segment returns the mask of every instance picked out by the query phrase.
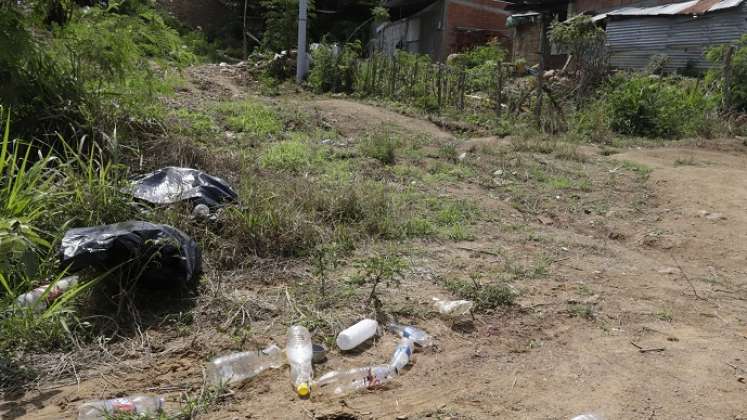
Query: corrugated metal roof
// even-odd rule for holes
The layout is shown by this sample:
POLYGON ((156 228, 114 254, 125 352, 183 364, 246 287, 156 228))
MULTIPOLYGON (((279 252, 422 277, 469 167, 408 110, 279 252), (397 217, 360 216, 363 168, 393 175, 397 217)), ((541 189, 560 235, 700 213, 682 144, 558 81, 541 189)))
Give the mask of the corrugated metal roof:
POLYGON ((608 12, 606 14, 595 16, 594 20, 604 19, 605 17, 630 16, 663 16, 686 15, 699 15, 720 10, 736 7, 742 4, 746 0, 692 0, 686 2, 650 7, 625 7, 608 12))
POLYGON ((704 53, 708 47, 731 43, 737 40, 747 32, 747 5, 741 0, 736 5, 741 7, 730 13, 708 13, 694 20, 691 15, 681 14, 673 16, 651 16, 647 15, 629 16, 623 19, 611 19, 606 26, 608 50, 610 54, 610 63, 612 67, 626 69, 644 69, 654 55, 665 55, 670 59, 665 67, 669 71, 681 70, 687 67, 704 70, 714 65, 705 58, 704 53))

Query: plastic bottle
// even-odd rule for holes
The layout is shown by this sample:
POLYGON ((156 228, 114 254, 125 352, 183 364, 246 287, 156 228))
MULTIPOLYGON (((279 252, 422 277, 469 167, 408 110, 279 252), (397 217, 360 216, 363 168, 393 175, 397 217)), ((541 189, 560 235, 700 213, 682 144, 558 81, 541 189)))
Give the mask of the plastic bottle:
POLYGON ((343 371, 331 371, 316 380, 312 385, 314 392, 322 394, 342 395, 359 390, 371 388, 390 381, 395 375, 391 367, 387 365, 376 365, 362 368, 355 368, 343 371))
POLYGON ((78 276, 70 276, 61 279, 52 285, 49 284, 41 286, 19 296, 16 301, 19 306, 26 307, 32 307, 37 311, 41 311, 47 308, 49 304, 55 300, 67 290, 78 283, 78 276), (51 287, 44 300, 40 301, 41 298, 47 290, 47 289, 51 287))
POLYGON ((411 339, 416 345, 424 347, 431 346, 432 344, 432 337, 423 330, 413 326, 409 326, 395 323, 388 323, 387 328, 391 331, 396 333, 402 337, 411 339))
POLYGON ((239 383, 257 375, 268 368, 280 368, 284 363, 283 351, 277 345, 271 345, 263 350, 251 351, 237 353, 221 356, 212 360, 207 366, 206 373, 207 379, 211 385, 225 385, 239 383))
POLYGON ((359 322, 349 327, 338 334, 336 342, 338 347, 342 350, 351 350, 375 335, 378 327, 377 321, 369 319, 364 319, 359 322))
POLYGON ((574 417, 570 420, 604 420, 604 419, 601 415, 593 413, 586 413, 574 417))
POLYGON ((399 374, 401 370, 411 362, 414 349, 414 345, 413 340, 406 338, 402 338, 399 344, 395 350, 390 360, 389 365, 396 374, 399 374))
POLYGON ((308 396, 310 391, 309 386, 312 375, 312 361, 313 351, 310 332, 302 326, 293 326, 289 328, 287 336, 287 346, 286 350, 288 362, 290 366, 290 373, 291 381, 298 395, 302 397, 308 396))
POLYGON ((144 414, 155 414, 162 410, 164 402, 164 398, 159 396, 148 396, 139 395, 128 397, 106 400, 87 402, 79 407, 78 420, 103 420, 112 415, 122 413, 143 415, 144 414))
POLYGON ((439 312, 443 315, 452 316, 458 316, 463 315, 469 312, 472 308, 474 302, 466 300, 455 300, 453 301, 443 300, 433 297, 434 305, 439 312))

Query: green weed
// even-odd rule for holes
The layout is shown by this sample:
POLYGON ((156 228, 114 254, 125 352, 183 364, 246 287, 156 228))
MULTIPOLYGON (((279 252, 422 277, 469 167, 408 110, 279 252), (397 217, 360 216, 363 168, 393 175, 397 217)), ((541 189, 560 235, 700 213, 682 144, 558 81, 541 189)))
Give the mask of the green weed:
POLYGON ((360 141, 359 148, 361 155, 367 157, 375 159, 386 165, 394 165, 396 158, 396 150, 400 143, 398 138, 389 132, 387 131, 378 131, 367 135, 360 141))
POLYGON ((217 112, 223 117, 226 127, 233 131, 246 133, 258 138, 266 138, 280 133, 283 128, 282 122, 275 112, 266 106, 250 100, 227 102, 220 103, 217 107, 217 112))
POLYGON ((471 281, 455 280, 449 280, 445 282, 444 286, 449 290, 462 299, 471 300, 475 302, 475 311, 478 312, 493 309, 502 306, 509 306, 514 304, 517 294, 513 288, 505 284, 480 284, 476 278, 471 281))

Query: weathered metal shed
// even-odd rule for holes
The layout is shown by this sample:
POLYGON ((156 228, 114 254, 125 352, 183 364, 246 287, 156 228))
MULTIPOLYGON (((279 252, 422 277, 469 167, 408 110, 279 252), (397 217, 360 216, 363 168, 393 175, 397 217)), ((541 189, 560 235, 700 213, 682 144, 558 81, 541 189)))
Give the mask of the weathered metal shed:
POLYGON ((747 5, 744 0, 692 0, 685 2, 653 7, 624 7, 593 17, 595 21, 606 19, 606 27, 611 66, 615 68, 639 70, 645 68, 655 55, 666 55, 669 59, 665 67, 666 71, 681 71, 685 69, 704 70, 712 66, 705 57, 705 51, 710 47, 734 42, 747 33, 747 5))

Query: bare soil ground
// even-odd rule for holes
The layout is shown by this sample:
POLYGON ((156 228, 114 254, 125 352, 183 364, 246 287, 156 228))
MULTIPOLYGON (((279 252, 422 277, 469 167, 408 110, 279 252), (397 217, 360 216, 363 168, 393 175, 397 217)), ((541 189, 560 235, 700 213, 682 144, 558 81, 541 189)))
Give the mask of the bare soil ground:
MULTIPOLYGON (((735 140, 724 139, 697 145, 630 149, 605 157, 597 147, 584 147, 585 162, 579 164, 590 185, 580 191, 557 188, 534 189, 517 173, 504 183, 493 171, 520 172, 519 162, 530 161, 540 167, 561 167, 567 163, 547 154, 526 153, 507 158, 491 155, 490 149, 511 148, 511 139, 458 139, 430 123, 346 99, 280 98, 270 101, 289 102, 324 119, 345 136, 356 137, 369 127, 382 124, 430 137, 435 145, 454 141, 477 173, 471 178, 434 184, 430 188, 440 196, 472 199, 484 214, 474 224, 472 241, 411 240, 403 244, 412 265, 400 287, 387 289, 384 301, 410 309, 400 319, 414 321, 436 337, 437 347, 417 353, 413 367, 385 388, 338 398, 297 399, 287 381, 287 368, 272 371, 234 390, 201 418, 230 419, 259 418, 278 419, 326 418, 565 419, 588 411, 602 414, 608 419, 747 419, 747 148, 735 140), (442 285, 443 278, 468 278, 471 273, 496 276, 518 271, 511 284, 521 293, 515 305, 454 322, 441 319, 428 310, 431 296, 450 297, 442 285)), ((151 326, 113 351, 102 344, 100 354, 89 348, 90 365, 76 352, 76 361, 39 381, 32 389, 5 395, 0 410, 2 418, 58 419, 74 417, 79 402, 109 396, 159 392, 176 401, 180 392, 200 389, 203 366, 210 356, 241 347, 217 327, 222 321, 179 334, 168 320, 151 326)), ((293 306, 286 298, 287 284, 308 281, 308 267, 293 261, 282 264, 270 281, 251 269, 225 276, 219 293, 232 294, 234 289, 269 306, 293 306)), ((332 353, 319 371, 386 361, 396 344, 396 338, 386 333, 357 354, 332 353)), ((284 327, 269 318, 252 323, 253 341, 284 343, 284 327)), ((212 80, 229 96, 241 91, 218 76, 212 80)), ((208 305, 200 304, 193 317, 215 317, 208 305)), ((184 96, 202 94, 188 90, 184 96)), ((224 319, 237 315, 226 311, 224 319)))

